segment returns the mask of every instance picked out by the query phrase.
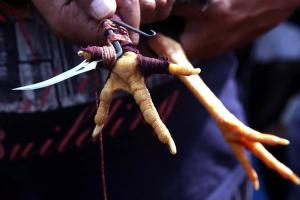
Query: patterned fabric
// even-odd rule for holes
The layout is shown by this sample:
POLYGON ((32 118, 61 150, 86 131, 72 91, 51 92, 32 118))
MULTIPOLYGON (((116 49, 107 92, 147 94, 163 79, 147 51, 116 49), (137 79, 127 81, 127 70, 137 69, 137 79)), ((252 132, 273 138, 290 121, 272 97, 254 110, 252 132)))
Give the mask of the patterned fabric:
POLYGON ((95 92, 105 79, 105 75, 95 73, 87 73, 68 80, 54 86, 32 91, 12 91, 11 89, 16 87, 30 84, 47 79, 68 69, 73 66, 77 65, 81 62, 77 56, 78 46, 67 43, 58 38, 46 29, 44 25, 35 22, 31 20, 23 20, 25 21, 3 22, 0 26, 0 107, 0 111, 5 112, 17 112, 21 113, 26 112, 46 111, 46 110, 75 105, 81 103, 95 100, 95 92))

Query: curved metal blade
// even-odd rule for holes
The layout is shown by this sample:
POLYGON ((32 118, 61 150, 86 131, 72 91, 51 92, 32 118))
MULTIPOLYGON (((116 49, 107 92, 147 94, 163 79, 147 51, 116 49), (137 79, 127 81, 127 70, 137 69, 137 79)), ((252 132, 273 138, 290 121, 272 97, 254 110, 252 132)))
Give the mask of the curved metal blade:
POLYGON ((75 67, 67 71, 60 74, 49 79, 38 83, 20 87, 12 89, 13 90, 32 90, 42 88, 55 84, 72 77, 85 72, 96 69, 96 67, 99 61, 87 62, 85 59, 84 61, 75 67))

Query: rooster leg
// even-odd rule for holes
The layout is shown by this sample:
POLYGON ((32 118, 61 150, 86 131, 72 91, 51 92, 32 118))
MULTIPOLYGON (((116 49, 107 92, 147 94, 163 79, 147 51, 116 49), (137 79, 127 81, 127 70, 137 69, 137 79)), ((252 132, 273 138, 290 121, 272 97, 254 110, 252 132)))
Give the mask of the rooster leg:
MULTIPOLYGON (((253 183, 254 186, 257 190, 259 186, 257 175, 246 156, 243 149, 247 149, 261 160, 270 168, 278 172, 282 176, 300 186, 300 180, 297 175, 293 173, 290 169, 276 159, 263 147, 262 143, 273 145, 285 145, 290 144, 288 140, 268 134, 263 134, 257 131, 256 131, 245 125, 226 109, 222 103, 207 86, 200 77, 196 75, 190 76, 178 76, 178 77, 206 109, 208 111, 219 127, 225 139, 232 149, 237 158, 241 163, 250 179, 253 183)), ((184 65, 192 69, 193 67, 186 57, 180 44, 171 39, 161 35, 158 35, 150 41, 150 45, 155 52, 159 55, 163 55, 169 58, 170 61, 179 65, 184 65)))

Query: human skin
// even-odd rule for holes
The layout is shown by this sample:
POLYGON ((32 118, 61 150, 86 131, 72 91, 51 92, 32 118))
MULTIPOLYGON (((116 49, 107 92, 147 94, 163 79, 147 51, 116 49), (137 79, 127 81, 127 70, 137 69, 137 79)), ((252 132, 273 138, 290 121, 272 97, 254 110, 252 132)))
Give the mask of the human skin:
POLYGON ((211 58, 228 51, 233 50, 242 45, 251 41, 261 34, 275 26, 290 16, 294 10, 299 5, 300 0, 254 0, 250 1, 240 0, 211 0, 211 3, 207 10, 203 12, 195 6, 187 5, 183 6, 175 5, 173 10, 173 14, 181 16, 186 19, 186 25, 184 30, 180 37, 180 41, 185 51, 189 58, 211 58))
MULTIPOLYGON (((135 27, 139 27, 141 19, 146 22, 161 20, 169 16, 173 6, 174 0, 99 0, 54 0, 50 1, 46 0, 32 0, 32 2, 37 9, 45 19, 55 33, 64 38, 85 45, 96 44, 99 40, 98 36, 99 28, 99 20, 109 17, 116 13, 120 16, 123 21, 135 27)), ((131 33, 131 38, 136 44, 139 39, 137 34, 131 33)))
MULTIPOLYGON (((211 0, 211 4, 206 11, 203 12, 200 7, 192 5, 176 5, 175 0, 80 0, 66 1, 56 0, 51 1, 43 0, 31 0, 55 32, 59 35, 70 40, 83 44, 94 44, 98 41, 97 37, 98 33, 98 20, 112 15, 116 12, 125 22, 135 27, 139 27, 140 23, 145 23, 162 20, 166 18, 171 14, 182 16, 186 19, 186 25, 183 32, 180 37, 180 41, 186 53, 189 58, 211 58, 228 51, 233 50, 246 43, 251 41, 261 34, 275 26, 289 16, 299 4, 300 0, 254 0, 250 1, 238 0, 211 0)), ((132 39, 136 44, 138 41, 138 35, 131 34, 132 39)))
MULTIPOLYGON (((66 0, 54 0, 50 1, 46 0, 32 0, 32 2, 36 8, 44 18, 49 25, 56 34, 68 40, 75 41, 80 43, 84 45, 87 44, 93 44, 97 42, 98 23, 94 16, 93 12, 90 8, 92 2, 88 0, 76 0, 72 1, 66 0)), ((114 14, 116 9, 116 5, 108 4, 106 9, 103 14, 103 17, 108 17, 114 14)))

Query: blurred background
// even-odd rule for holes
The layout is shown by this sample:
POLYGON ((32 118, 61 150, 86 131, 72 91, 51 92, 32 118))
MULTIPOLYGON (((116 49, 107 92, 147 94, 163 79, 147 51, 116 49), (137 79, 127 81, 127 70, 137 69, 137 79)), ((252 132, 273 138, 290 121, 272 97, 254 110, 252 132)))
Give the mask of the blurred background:
MULTIPOLYGON (((238 53, 241 65, 237 73, 237 77, 239 81, 241 98, 245 108, 250 126, 262 132, 275 134, 281 137, 288 138, 291 143, 288 147, 278 146, 267 147, 270 152, 282 162, 287 164, 293 170, 300 175, 300 161, 299 157, 300 147, 300 136, 299 132, 300 128, 300 61, 300 9, 298 9, 288 21, 282 23, 275 28, 261 36, 253 43, 239 50, 238 53)), ((253 161, 260 177, 261 187, 259 191, 254 193, 253 200, 281 200, 285 199, 294 200, 300 200, 300 188, 286 181, 264 165, 254 157, 253 161)))

